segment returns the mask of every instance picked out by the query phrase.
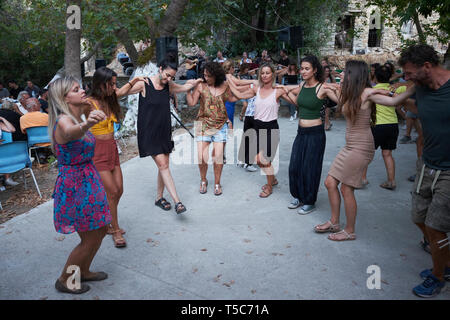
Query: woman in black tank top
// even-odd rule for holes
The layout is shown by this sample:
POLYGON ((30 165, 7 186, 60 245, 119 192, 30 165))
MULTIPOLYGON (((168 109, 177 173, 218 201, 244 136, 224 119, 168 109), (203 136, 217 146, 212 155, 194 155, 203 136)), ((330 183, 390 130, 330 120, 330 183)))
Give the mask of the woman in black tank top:
POLYGON ((137 127, 138 131, 137 133, 138 145, 140 157, 144 157, 151 156, 158 167, 157 198, 155 205, 167 211, 171 209, 171 204, 163 197, 164 189, 167 188, 175 204, 175 210, 177 214, 181 213, 186 211, 186 207, 182 204, 178 196, 172 176, 169 167, 169 156, 173 149, 174 145, 171 136, 170 99, 170 95, 181 92, 185 92, 195 87, 203 79, 189 80, 183 85, 179 85, 171 81, 175 76, 177 69, 177 65, 173 57, 168 57, 160 63, 158 74, 151 77, 148 84, 142 82, 134 86, 130 91, 133 93, 140 93, 139 101, 137 127))

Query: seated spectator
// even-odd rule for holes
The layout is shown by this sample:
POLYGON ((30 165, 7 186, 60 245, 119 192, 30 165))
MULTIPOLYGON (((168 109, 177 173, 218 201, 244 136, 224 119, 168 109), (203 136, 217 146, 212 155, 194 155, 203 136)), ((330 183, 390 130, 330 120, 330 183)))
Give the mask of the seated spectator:
POLYGON ((23 133, 22 133, 20 125, 20 119, 21 115, 16 111, 14 110, 18 110, 16 104, 10 101, 4 101, 4 102, 1 109, 0 107, 0 117, 2 117, 5 119, 14 126, 15 131, 10 131, 14 134, 12 134, 13 141, 26 141, 27 139, 27 135, 23 133))
MULTIPOLYGON (((0 117, 0 138, 2 135, 2 131, 7 132, 13 133, 15 132, 15 128, 14 127, 8 120, 1 116, 0 117)), ((18 184, 18 182, 17 182, 12 179, 10 174, 5 174, 5 184, 11 186, 19 185, 18 184)), ((2 142, 3 141, 0 141, 0 145, 2 142)))
POLYGON ((20 118, 20 126, 23 133, 26 133, 26 129, 31 127, 42 126, 48 126, 48 115, 44 113, 40 112, 41 106, 37 98, 28 98, 26 101, 26 107, 28 112, 20 118))
POLYGON ((49 113, 48 112, 48 89, 42 89, 40 95, 39 99, 38 99, 41 104, 41 112, 49 113))
POLYGON ((0 82, 0 100, 4 98, 8 98, 10 96, 10 92, 5 88, 2 82, 0 82))
POLYGON ((28 92, 30 96, 31 97, 35 97, 37 98, 39 96, 40 88, 32 83, 32 81, 27 81, 27 85, 25 89, 24 90, 28 92))
POLYGON ((287 74, 288 68, 289 63, 290 65, 290 60, 287 54, 287 50, 283 49, 281 50, 280 51, 280 59, 278 62, 278 70, 276 71, 278 83, 282 83, 282 80, 283 76, 287 74))
POLYGON ((15 81, 16 80, 10 80, 8 83, 10 95, 11 98, 16 99, 18 98, 18 94, 22 91, 24 90, 20 87, 18 85, 15 81))
POLYGON ((268 55, 268 51, 264 49, 261 54, 261 57, 257 57, 255 62, 258 66, 258 67, 264 63, 272 63, 272 60, 270 56, 268 55))
POLYGON ((26 106, 26 100, 30 98, 30 96, 28 92, 26 91, 22 91, 18 94, 17 99, 19 102, 19 104, 17 106, 17 110, 14 111, 18 112, 21 115, 23 115, 27 113, 28 112, 26 106))
POLYGON ((223 56, 223 55, 221 51, 219 50, 216 57, 213 61, 214 62, 218 62, 216 63, 222 64, 228 59, 224 57, 223 56))
POLYGON ((253 61, 249 58, 248 57, 247 52, 243 52, 242 57, 242 59, 240 61, 240 65, 245 64, 251 64, 252 62, 253 61))

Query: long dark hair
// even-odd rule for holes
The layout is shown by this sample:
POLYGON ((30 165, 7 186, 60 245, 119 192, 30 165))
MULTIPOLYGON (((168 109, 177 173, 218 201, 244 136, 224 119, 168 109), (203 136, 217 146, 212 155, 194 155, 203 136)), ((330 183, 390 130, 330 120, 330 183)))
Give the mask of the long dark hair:
POLYGON ((224 70, 220 64, 216 62, 206 62, 204 70, 207 70, 209 74, 213 77, 215 77, 215 81, 214 85, 215 87, 219 87, 226 79, 225 71, 224 70))
MULTIPOLYGON (((344 115, 349 118, 352 123, 354 123, 356 119, 356 115, 359 111, 362 103, 361 96, 363 92, 366 88, 371 88, 369 68, 365 61, 349 60, 345 66, 345 75, 341 91, 340 108, 344 115), (344 105, 346 105, 345 110, 342 110, 344 105)), ((372 125, 376 124, 376 109, 375 104, 371 103, 371 115, 372 125)))
POLYGON ((300 66, 303 62, 307 62, 310 63, 313 69, 316 69, 316 72, 314 74, 315 79, 321 83, 323 83, 325 79, 324 78, 324 73, 323 68, 320 62, 316 56, 312 55, 308 55, 301 59, 300 66))
POLYGON ((112 113, 119 122, 122 117, 122 113, 117 96, 114 91, 112 95, 108 95, 107 90, 107 84, 111 82, 113 77, 117 77, 117 74, 112 70, 106 67, 99 67, 95 72, 93 76, 92 84, 92 88, 90 96, 101 102, 107 108, 106 113, 112 113))

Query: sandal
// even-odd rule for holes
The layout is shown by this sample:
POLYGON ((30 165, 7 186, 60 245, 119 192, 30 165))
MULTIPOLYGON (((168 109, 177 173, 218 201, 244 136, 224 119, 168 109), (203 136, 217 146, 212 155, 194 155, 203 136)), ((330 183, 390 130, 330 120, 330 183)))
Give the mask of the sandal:
POLYGON ((269 197, 272 193, 272 187, 266 184, 262 187, 262 191, 259 195, 259 197, 264 198, 265 198, 269 197))
POLYGON ((215 184, 214 195, 218 196, 222 194, 222 188, 220 184, 215 184))
POLYGON ((84 283, 81 283, 81 288, 79 289, 70 289, 65 286, 58 278, 55 283, 55 287, 59 292, 73 294, 82 294, 90 290, 90 286, 84 283))
POLYGON ((186 207, 180 202, 179 202, 175 204, 175 210, 177 214, 180 214, 186 211, 186 207))
POLYGON ((171 204, 163 197, 162 197, 154 203, 156 204, 155 205, 166 211, 170 210, 171 208, 171 204))
POLYGON ((330 220, 328 220, 328 221, 322 224, 318 225, 314 227, 314 231, 317 233, 322 233, 331 232, 336 233, 340 231, 340 227, 339 223, 337 224, 332 224, 330 220), (329 225, 325 228, 324 229, 325 225, 329 225), (323 227, 321 228, 319 227, 323 227))
POLYGON ((328 239, 334 241, 341 241, 352 240, 356 240, 356 234, 352 233, 347 233, 343 228, 341 231, 328 235, 328 239), (342 235, 344 237, 339 237, 342 235))
POLYGON ((95 272, 93 277, 88 278, 82 277, 81 278, 81 282, 96 281, 100 281, 104 280, 108 278, 108 274, 104 272, 95 272))
MULTIPOLYGON (((272 184, 272 187, 278 185, 279 183, 277 179, 276 178, 272 184)), ((264 185, 260 188, 263 190, 267 188, 268 184, 264 185)))
MULTIPOLYGON (((112 235, 113 233, 113 229, 111 224, 110 224, 107 229, 107 233, 108 235, 112 235)), ((126 233, 121 227, 120 230, 122 234, 122 235, 126 233)))
POLYGON ((200 191, 198 191, 202 194, 205 194, 207 191, 208 182, 207 180, 205 181, 201 181, 200 186, 200 191))
POLYGON ((118 230, 114 230, 112 236, 113 241, 116 248, 122 248, 127 246, 125 245, 127 245, 125 240, 122 236, 120 229, 118 230), (119 233, 119 236, 116 235, 119 233))
POLYGON ((390 181, 386 181, 381 184, 380 183, 380 187, 390 190, 394 190, 396 188, 396 184, 394 183, 388 182, 390 181))

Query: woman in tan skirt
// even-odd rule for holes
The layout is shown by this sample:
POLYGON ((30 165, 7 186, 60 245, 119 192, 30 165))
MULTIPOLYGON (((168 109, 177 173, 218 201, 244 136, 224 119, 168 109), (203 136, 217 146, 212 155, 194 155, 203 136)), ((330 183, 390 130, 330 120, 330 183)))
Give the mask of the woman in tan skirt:
POLYGON ((332 164, 325 182, 331 207, 331 219, 325 223, 315 226, 314 230, 318 233, 333 232, 327 238, 334 241, 356 240, 355 229, 357 206, 354 194, 354 188, 361 188, 363 172, 372 160, 375 152, 373 136, 371 130, 371 124, 375 123, 376 110, 375 105, 378 101, 381 92, 371 88, 369 77, 369 68, 366 62, 351 60, 346 63, 344 81, 342 85, 339 105, 347 121, 346 138, 346 144, 336 157, 332 164), (339 224, 341 196, 337 185, 341 184, 340 190, 344 199, 344 203, 346 214, 346 226, 342 231, 339 224))

